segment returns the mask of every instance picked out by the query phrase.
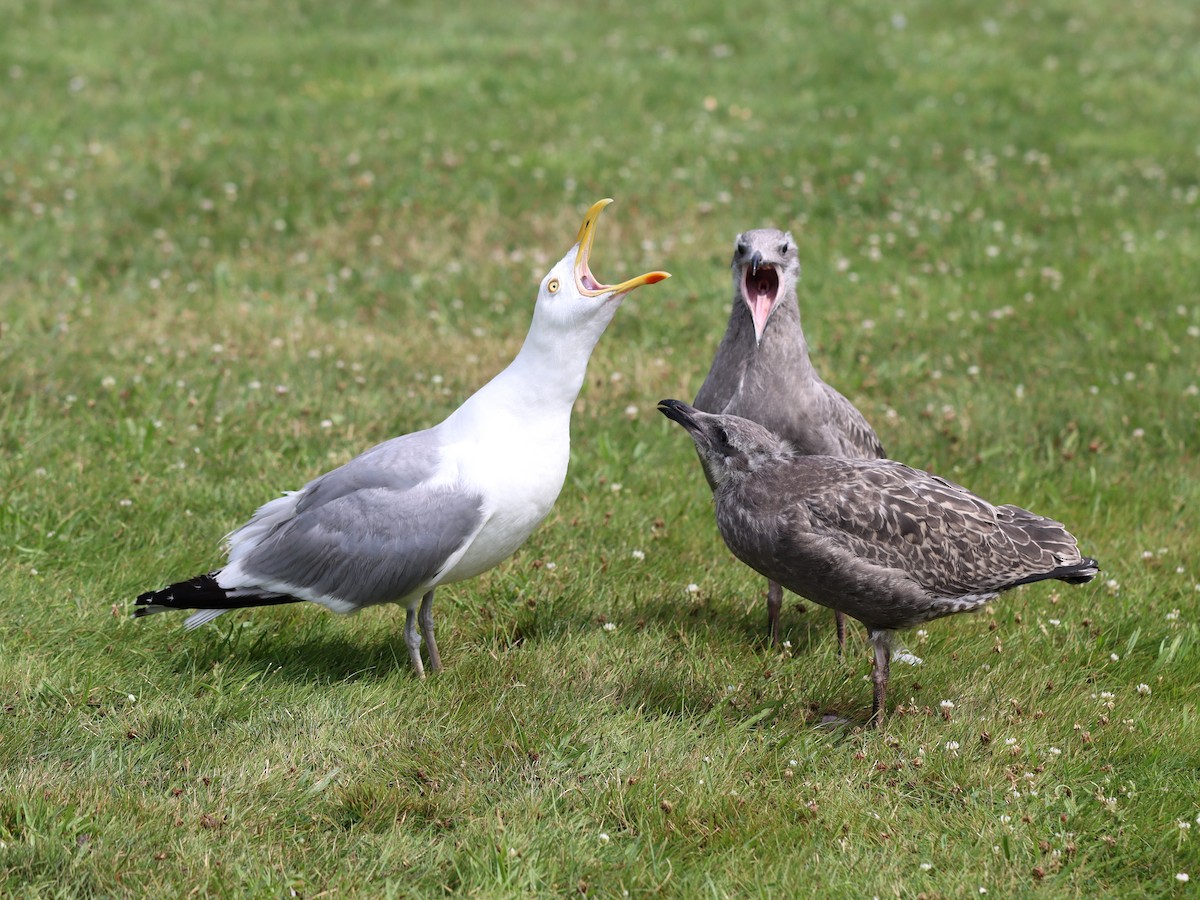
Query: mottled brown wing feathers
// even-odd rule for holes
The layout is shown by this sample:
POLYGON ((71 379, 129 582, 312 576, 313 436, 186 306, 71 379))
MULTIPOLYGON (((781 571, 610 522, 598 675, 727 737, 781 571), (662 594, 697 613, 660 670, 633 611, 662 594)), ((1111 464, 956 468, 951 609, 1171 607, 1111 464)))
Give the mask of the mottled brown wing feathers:
POLYGON ((818 464, 825 487, 814 486, 797 500, 807 506, 813 530, 866 562, 903 570, 933 595, 953 597, 999 590, 1080 558, 1075 542, 1061 524, 1012 506, 995 507, 953 482, 890 461, 823 460, 818 464))
POLYGON ((844 395, 825 383, 830 400, 830 419, 836 429, 842 435, 845 445, 841 455, 852 458, 883 458, 887 455, 879 438, 863 414, 844 395))

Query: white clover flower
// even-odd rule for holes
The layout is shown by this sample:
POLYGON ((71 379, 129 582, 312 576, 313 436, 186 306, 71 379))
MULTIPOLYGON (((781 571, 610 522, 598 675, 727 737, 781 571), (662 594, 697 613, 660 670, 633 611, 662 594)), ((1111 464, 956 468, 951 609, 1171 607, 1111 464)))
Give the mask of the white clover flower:
POLYGON ((1047 748, 1049 753, 1056 756, 1061 755, 1062 752, 1060 748, 1054 747, 1047 748))
POLYGON ((641 561, 645 559, 645 552, 639 549, 634 549, 631 554, 632 558, 638 561, 641 561))
POLYGON ((954 708, 955 704, 951 701, 947 699, 943 699, 939 704, 942 709, 949 710, 954 708))
POLYGON ((931 863, 927 862, 922 862, 919 867, 923 871, 930 871, 933 867, 931 863))
POLYGON ((604 631, 609 632, 616 630, 617 626, 615 622, 605 622, 602 627, 604 631))
POLYGON ((1139 683, 1136 688, 1138 694, 1143 696, 1147 696, 1151 694, 1151 689, 1149 685, 1145 683, 1139 683))
POLYGON ((601 844, 607 844, 610 840, 610 836, 604 832, 599 832, 598 839, 601 844))
POLYGON ((1120 656, 1115 652, 1110 654, 1110 661, 1115 662, 1120 661, 1120 656))
POLYGON ((1182 883, 1186 883, 1190 880, 1188 873, 1184 872, 1180 872, 1175 875, 1176 880, 1182 883))
POLYGON ((698 584, 694 583, 689 583, 685 589, 688 593, 697 593, 700 589, 698 584))
POLYGON ((949 751, 954 752, 960 749, 960 743, 952 740, 945 743, 945 749, 949 751))

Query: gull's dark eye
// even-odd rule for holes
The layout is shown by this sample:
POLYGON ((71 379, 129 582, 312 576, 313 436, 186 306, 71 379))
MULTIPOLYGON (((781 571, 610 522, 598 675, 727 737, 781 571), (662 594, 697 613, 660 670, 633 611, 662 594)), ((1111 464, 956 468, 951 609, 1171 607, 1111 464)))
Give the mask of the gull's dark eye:
POLYGON ((787 255, 789 248, 790 244, 786 241, 780 245, 780 251, 782 255, 787 255))
POLYGON ((736 245, 736 251, 737 255, 742 256, 748 252, 748 245, 739 235, 736 245))
POLYGON ((728 434, 723 426, 718 426, 716 433, 717 438, 720 443, 729 446, 729 441, 728 434))

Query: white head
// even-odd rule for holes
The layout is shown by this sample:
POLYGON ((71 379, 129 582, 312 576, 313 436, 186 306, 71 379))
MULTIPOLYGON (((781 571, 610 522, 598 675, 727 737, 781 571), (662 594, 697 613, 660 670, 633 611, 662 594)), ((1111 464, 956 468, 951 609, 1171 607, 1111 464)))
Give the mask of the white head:
POLYGON ((602 284, 591 272, 589 263, 597 221, 602 210, 613 201, 605 198, 597 202, 589 209, 579 230, 576 243, 541 281, 534 312, 531 334, 545 334, 553 341, 578 340, 585 344, 588 355, 627 293, 642 285, 652 284, 670 277, 669 272, 653 271, 614 285, 602 284))
POLYGON ((740 299, 750 313, 755 333, 756 344, 760 343, 771 316, 782 300, 790 295, 794 297, 795 287, 800 275, 797 245, 791 234, 770 228, 748 230, 737 236, 731 266, 736 302, 740 299))

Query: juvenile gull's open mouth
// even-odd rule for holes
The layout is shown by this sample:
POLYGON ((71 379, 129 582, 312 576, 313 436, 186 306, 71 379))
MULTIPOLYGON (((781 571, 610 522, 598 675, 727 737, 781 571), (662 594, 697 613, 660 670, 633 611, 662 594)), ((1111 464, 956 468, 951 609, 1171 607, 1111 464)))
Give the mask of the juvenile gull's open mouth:
POLYGON ((754 325, 756 342, 760 342, 767 321, 777 299, 780 281, 777 268, 769 263, 755 267, 747 266, 744 271, 742 286, 743 299, 751 314, 754 325))

